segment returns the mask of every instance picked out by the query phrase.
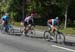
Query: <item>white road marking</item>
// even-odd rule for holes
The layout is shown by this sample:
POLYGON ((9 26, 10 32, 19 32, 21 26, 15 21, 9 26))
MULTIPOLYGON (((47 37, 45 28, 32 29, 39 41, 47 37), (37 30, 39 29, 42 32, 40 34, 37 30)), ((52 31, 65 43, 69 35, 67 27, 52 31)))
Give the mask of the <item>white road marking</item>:
POLYGON ((54 47, 62 49, 69 51, 75 52, 75 50, 63 47, 62 47, 55 45, 51 45, 54 47))

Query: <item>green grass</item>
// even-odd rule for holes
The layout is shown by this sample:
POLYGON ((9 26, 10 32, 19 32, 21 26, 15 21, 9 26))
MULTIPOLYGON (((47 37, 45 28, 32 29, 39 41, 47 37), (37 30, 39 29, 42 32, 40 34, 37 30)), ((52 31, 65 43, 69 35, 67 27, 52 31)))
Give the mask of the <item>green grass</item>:
POLYGON ((60 31, 66 34, 71 34, 75 35, 75 28, 67 28, 60 30, 60 31))
MULTIPOLYGON (((72 27, 68 28, 69 27, 61 29, 60 30, 60 31, 66 34, 71 34, 75 35, 75 28, 70 28, 72 27)), ((36 29, 43 30, 47 30, 48 29, 47 26, 37 26, 36 29)))
POLYGON ((20 22, 12 22, 11 24, 15 26, 20 27, 20 22))
MULTIPOLYGON (((66 34, 74 34, 75 36, 75 27, 71 28, 73 27, 66 27, 68 28, 63 29, 65 28, 61 29, 60 30, 60 31, 66 34)), ((38 26, 36 25, 35 29, 42 30, 43 31, 44 30, 48 30, 48 27, 46 26, 38 26)), ((14 25, 20 27, 20 22, 15 22, 14 25)))
MULTIPOLYGON (((70 27, 69 29, 68 27, 66 28, 60 29, 61 32, 67 34, 71 34, 75 35, 75 27, 73 28, 70 27)), ((36 29, 43 30, 48 30, 47 26, 36 26, 36 29)))
POLYGON ((37 26, 37 24, 35 28, 39 30, 48 30, 48 27, 46 26, 37 26))

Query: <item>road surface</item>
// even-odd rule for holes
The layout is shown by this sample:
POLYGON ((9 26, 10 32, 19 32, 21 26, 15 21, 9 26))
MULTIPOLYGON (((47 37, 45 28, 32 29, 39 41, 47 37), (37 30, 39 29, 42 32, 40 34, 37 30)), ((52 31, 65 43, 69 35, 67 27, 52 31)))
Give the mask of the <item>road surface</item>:
POLYGON ((36 36, 37 37, 39 38, 34 38, 33 38, 21 36, 16 36, 4 34, 3 35, 0 31, 0 52, 75 52, 75 46, 71 46, 62 44, 58 44, 53 42, 49 42, 41 38, 40 37, 41 37, 41 33, 39 31, 36 36), (39 37, 38 36, 39 33, 39 37))

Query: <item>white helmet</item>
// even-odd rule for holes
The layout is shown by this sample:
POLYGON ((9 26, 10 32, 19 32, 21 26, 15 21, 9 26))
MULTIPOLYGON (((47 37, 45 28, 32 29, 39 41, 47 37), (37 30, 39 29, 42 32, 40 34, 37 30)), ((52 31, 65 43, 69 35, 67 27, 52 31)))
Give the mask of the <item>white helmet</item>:
POLYGON ((58 19, 58 17, 55 18, 58 19))
POLYGON ((6 13, 4 14, 8 16, 10 14, 6 13))

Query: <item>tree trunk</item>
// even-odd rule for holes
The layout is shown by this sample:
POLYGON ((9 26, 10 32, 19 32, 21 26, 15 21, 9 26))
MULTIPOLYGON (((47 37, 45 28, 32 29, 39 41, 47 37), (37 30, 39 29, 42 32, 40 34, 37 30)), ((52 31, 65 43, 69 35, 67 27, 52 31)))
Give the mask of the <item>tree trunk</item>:
POLYGON ((67 2, 65 14, 65 23, 64 28, 68 27, 67 26, 67 18, 68 14, 67 16, 68 12, 69 2, 69 0, 67 0, 67 2))

